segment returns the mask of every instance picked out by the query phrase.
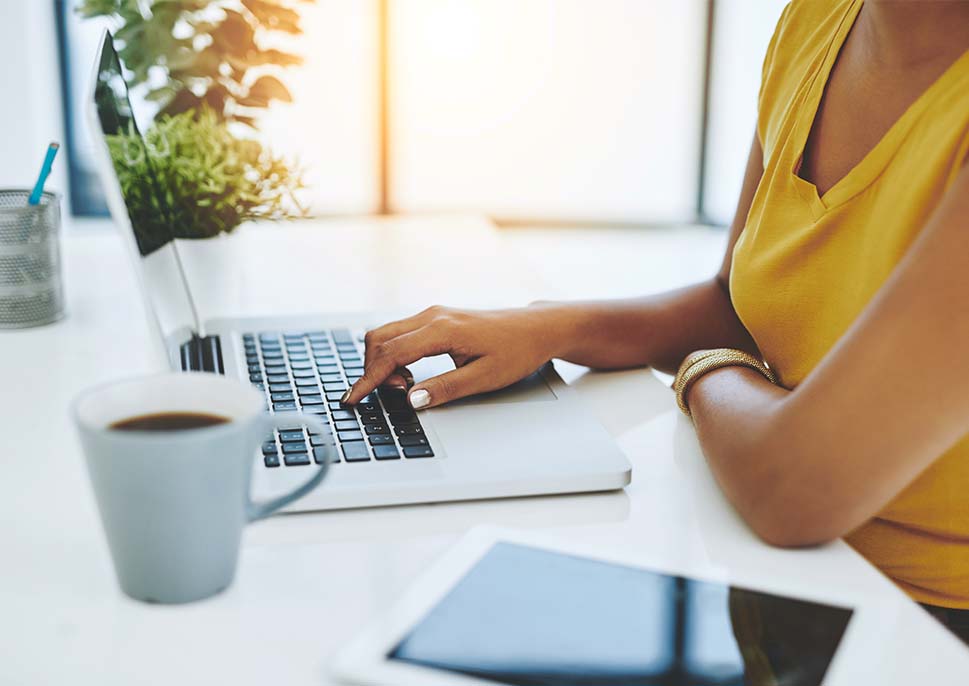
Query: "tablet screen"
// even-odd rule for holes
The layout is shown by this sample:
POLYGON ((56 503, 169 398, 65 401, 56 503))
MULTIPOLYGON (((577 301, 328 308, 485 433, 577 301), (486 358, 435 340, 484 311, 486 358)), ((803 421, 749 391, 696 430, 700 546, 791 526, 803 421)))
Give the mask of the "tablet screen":
POLYGON ((774 684, 813 686, 820 684, 851 617, 853 610, 556 553, 510 543, 497 543, 387 656, 391 659, 510 685, 577 686, 590 685, 641 686, 747 685, 774 684))

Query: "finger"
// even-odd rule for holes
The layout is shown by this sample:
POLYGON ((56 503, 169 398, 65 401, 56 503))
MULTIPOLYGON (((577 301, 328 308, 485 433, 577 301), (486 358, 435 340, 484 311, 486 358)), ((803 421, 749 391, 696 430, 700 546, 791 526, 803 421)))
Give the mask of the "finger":
POLYGON ((413 385, 414 381, 412 373, 405 367, 400 367, 383 382, 382 386, 404 389, 405 391, 413 385))
POLYGON ((425 326, 428 322, 440 308, 432 307, 424 310, 413 316, 385 324, 369 331, 365 335, 365 366, 372 356, 372 350, 387 341, 425 326))
POLYGON ((362 398, 384 383, 398 368, 426 357, 448 352, 448 342, 439 332, 428 326, 384 342, 375 348, 373 357, 370 363, 366 364, 364 374, 340 400, 346 404, 356 404, 362 398))
POLYGON ((497 379, 492 365, 482 360, 476 360, 466 365, 414 385, 407 397, 414 409, 424 409, 436 406, 475 394, 495 390, 507 384, 497 379))

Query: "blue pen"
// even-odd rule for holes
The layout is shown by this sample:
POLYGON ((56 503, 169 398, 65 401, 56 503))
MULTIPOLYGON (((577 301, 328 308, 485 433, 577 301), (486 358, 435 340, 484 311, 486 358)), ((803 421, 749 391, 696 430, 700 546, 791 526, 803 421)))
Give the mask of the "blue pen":
POLYGON ((54 159, 60 146, 57 142, 52 142, 49 146, 38 179, 28 200, 28 204, 35 206, 39 204, 41 199, 46 181, 50 173, 54 159))

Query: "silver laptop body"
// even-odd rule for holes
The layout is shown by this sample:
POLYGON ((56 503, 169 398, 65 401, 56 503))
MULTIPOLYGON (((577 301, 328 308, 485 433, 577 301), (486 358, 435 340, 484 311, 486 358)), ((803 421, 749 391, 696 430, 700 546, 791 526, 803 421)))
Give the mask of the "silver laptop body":
MULTIPOLYGON (((289 507, 289 512, 619 489, 630 482, 631 466, 608 434, 549 365, 509 389, 417 413, 416 419, 391 396, 371 398, 372 405, 354 410, 339 407, 335 393, 360 372, 363 330, 376 323, 374 313, 273 317, 200 319, 180 254, 193 242, 175 239, 145 255, 140 248, 111 158, 106 136, 136 126, 110 34, 106 31, 96 59, 88 113, 99 173, 111 215, 129 249, 161 356, 171 369, 211 371, 263 386, 269 411, 300 409, 326 418, 334 429, 334 438, 302 435, 302 452, 295 434, 268 436, 253 472, 254 497, 270 496, 305 480, 314 460, 313 441, 337 440, 341 460, 322 487, 289 507), (287 377, 292 401, 283 390, 282 377, 287 377), (279 373, 279 358, 284 362, 285 374, 279 373)), ((437 357, 410 366, 418 381, 453 367, 448 358, 437 357)))

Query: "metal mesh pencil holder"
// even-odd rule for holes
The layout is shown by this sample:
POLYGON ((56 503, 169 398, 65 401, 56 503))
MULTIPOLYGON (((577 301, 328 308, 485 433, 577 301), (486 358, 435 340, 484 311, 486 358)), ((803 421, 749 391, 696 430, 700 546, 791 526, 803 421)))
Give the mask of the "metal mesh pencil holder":
POLYGON ((0 189, 0 329, 16 329, 42 325, 56 321, 64 315, 64 302, 59 240, 60 214, 59 195, 45 191, 39 205, 28 206, 29 190, 0 189))

